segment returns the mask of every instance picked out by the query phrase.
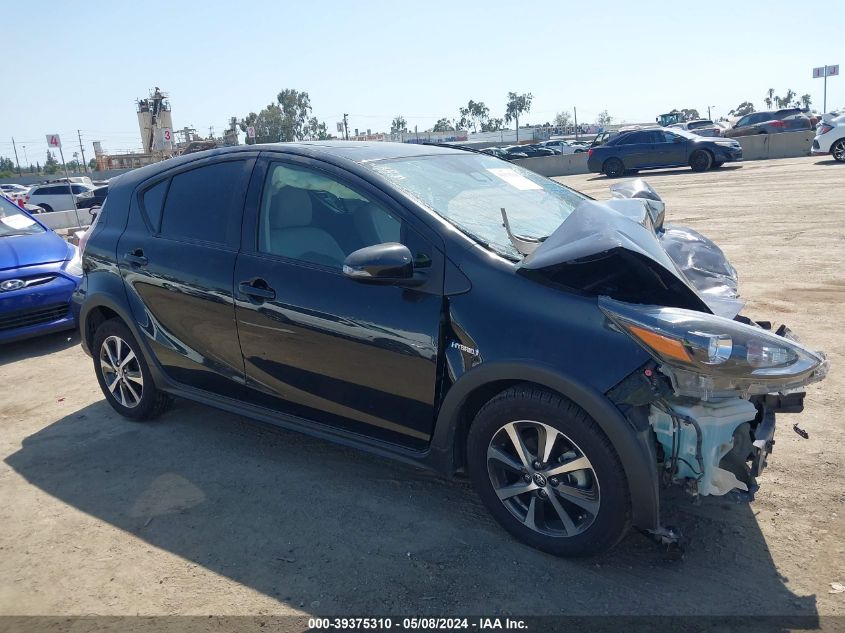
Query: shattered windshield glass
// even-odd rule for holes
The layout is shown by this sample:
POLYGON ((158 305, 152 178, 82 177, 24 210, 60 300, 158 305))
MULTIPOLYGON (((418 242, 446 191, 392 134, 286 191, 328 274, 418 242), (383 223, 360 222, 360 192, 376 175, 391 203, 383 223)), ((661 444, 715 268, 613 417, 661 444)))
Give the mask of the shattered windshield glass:
POLYGON ((421 157, 395 159, 368 163, 369 167, 469 235, 498 253, 515 260, 523 258, 512 243, 503 224, 501 208, 505 209, 512 232, 516 235, 529 238, 546 238, 570 215, 577 205, 587 197, 560 184, 502 160, 480 154, 440 154, 421 157))
POLYGON ((35 234, 43 232, 45 230, 31 218, 20 210, 17 206, 2 196, 0 196, 0 237, 35 234))

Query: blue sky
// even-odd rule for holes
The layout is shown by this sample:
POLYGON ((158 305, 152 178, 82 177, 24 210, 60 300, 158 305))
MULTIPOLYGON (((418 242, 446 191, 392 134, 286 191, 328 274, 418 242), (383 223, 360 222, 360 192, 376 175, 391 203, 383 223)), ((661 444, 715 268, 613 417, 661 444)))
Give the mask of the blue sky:
MULTIPOLYGON (((714 106, 713 117, 721 116, 746 98, 762 109, 766 88, 812 94, 815 107, 822 108, 822 80, 811 79, 812 66, 845 62, 841 41, 843 22, 833 4, 803 5, 779 0, 719 2, 500 2, 496 0, 453 2, 320 1, 186 2, 181 0, 132 2, 59 2, 3 0, 4 42, 8 58, 18 62, 6 66, 5 93, 0 106, 0 155, 12 156, 11 136, 16 138, 22 163, 24 144, 30 161, 44 160, 47 132, 61 132, 68 160, 79 128, 88 157, 95 139, 112 151, 141 147, 133 103, 156 85, 170 93, 175 128, 190 125, 205 133, 211 125, 219 135, 229 118, 262 109, 283 87, 309 91, 314 114, 333 128, 344 112, 350 113, 350 128, 385 130, 394 115, 403 114, 411 128, 426 129, 442 116, 453 118, 469 99, 485 101, 494 116, 502 116, 507 91, 534 93, 530 122, 552 120, 556 112, 578 106, 579 121, 592 122, 604 108, 618 121, 648 121, 672 108, 714 106)), ((845 78, 837 76, 828 81, 828 109, 845 106, 845 78)))

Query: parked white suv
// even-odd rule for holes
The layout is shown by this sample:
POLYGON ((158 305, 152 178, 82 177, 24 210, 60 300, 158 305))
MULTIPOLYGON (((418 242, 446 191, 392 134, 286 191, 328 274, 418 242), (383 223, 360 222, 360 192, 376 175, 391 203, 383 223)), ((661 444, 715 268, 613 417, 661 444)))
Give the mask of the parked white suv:
POLYGON ((836 161, 845 162, 845 113, 826 113, 822 118, 816 129, 817 133, 813 142, 811 152, 814 155, 831 155, 836 161))
POLYGON ((40 207, 47 212, 74 209, 74 198, 81 199, 92 196, 93 187, 87 184, 75 183, 50 183, 33 186, 25 197, 26 203, 40 207))

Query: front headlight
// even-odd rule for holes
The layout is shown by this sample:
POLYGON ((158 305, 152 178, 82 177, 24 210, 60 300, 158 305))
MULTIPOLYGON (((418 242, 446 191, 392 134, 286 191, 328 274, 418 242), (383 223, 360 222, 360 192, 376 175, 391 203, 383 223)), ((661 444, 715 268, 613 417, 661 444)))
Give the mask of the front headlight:
POLYGON ((731 394, 754 395, 790 390, 823 379, 827 372, 828 362, 823 353, 808 350, 793 339, 778 335, 762 328, 705 313, 676 308, 635 305, 599 297, 599 307, 619 329, 628 334, 662 364, 661 370, 670 378, 677 394, 705 399, 731 394))
POLYGON ((81 251, 78 247, 71 245, 73 249, 73 254, 70 259, 67 260, 64 266, 65 271, 74 276, 80 277, 83 275, 81 251))

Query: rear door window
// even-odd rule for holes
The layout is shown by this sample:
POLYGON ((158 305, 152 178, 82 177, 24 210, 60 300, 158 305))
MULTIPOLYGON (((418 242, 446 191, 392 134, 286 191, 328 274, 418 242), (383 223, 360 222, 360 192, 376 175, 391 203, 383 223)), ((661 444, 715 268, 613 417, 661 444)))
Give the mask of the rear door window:
POLYGON ((236 200, 243 201, 242 183, 243 179, 244 161, 225 161, 200 167, 174 175, 171 180, 162 212, 160 231, 162 236, 178 240, 193 240, 219 244, 226 244, 236 200))

